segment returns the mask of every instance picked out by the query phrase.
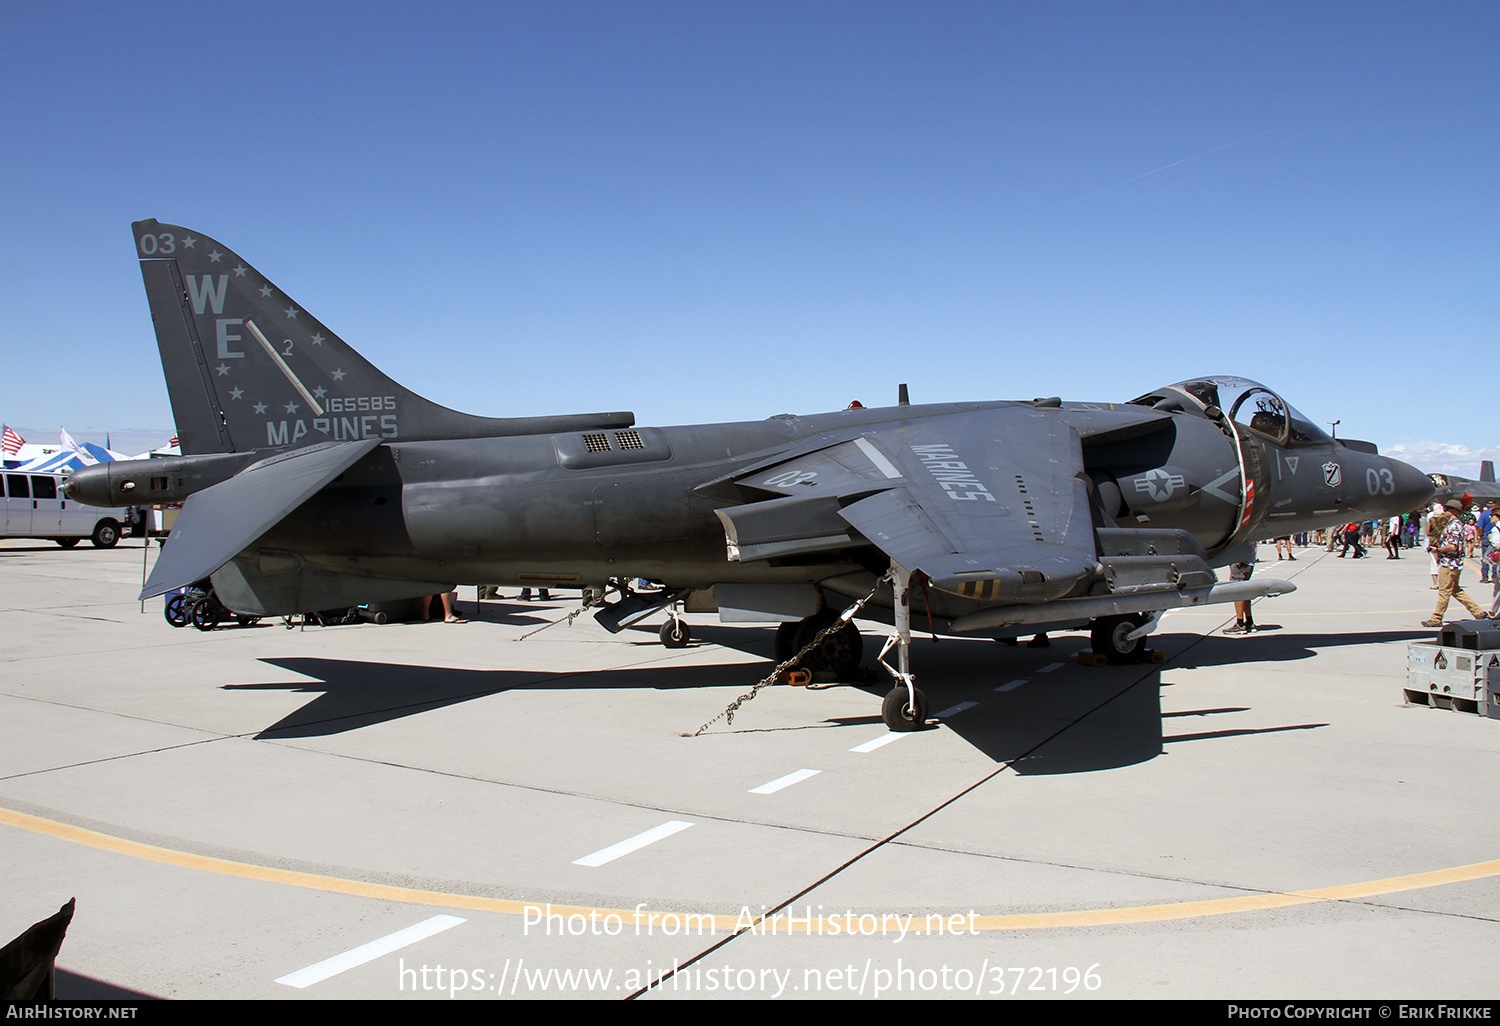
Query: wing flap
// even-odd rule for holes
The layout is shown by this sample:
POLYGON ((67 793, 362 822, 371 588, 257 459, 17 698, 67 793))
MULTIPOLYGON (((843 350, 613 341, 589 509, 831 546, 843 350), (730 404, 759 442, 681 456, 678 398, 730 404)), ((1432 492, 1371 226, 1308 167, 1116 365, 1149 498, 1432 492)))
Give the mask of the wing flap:
POLYGON ((328 483, 382 443, 379 438, 358 441, 326 443, 278 454, 249 466, 234 477, 189 496, 140 596, 141 601, 209 577, 328 483))
POLYGON ((857 543, 847 523, 839 517, 839 497, 832 495, 797 496, 793 495, 714 511, 724 526, 729 560, 734 561, 753 561, 848 547, 857 543))

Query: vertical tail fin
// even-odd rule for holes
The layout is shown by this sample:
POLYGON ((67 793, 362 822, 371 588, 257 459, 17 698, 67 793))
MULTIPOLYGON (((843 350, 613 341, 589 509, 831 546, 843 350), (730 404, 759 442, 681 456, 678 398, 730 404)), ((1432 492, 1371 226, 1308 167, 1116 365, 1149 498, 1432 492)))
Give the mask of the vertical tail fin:
POLYGON ((211 238, 149 218, 132 227, 183 454, 239 452, 369 438, 417 440, 531 434, 632 426, 634 416, 624 412, 536 418, 491 418, 471 416, 432 403, 390 379, 241 258, 211 238))
POLYGON ((1481 464, 1480 476, 1479 480, 1485 482, 1496 482, 1494 462, 1489 460, 1484 460, 1481 464))

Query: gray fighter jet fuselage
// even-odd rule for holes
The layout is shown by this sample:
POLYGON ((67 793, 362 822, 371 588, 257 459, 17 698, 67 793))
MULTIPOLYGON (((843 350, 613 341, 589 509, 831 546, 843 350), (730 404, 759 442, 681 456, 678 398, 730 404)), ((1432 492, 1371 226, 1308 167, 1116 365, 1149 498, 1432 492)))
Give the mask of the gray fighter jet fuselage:
MULTIPOLYGON (((724 481, 736 464, 754 464, 810 439, 822 442, 861 437, 868 429, 925 419, 935 427, 975 412, 1031 405, 1000 402, 864 409, 756 422, 471 439, 383 443, 263 536, 260 549, 284 549, 332 571, 372 577, 602 587, 612 578, 639 577, 701 590, 727 578, 725 531, 713 510, 744 504, 743 482, 724 481), (599 450, 585 449, 590 434, 599 450)), ((1239 465, 1223 427, 1201 416, 1144 414, 1138 407, 1064 404, 1049 415, 1096 438, 1118 429, 1136 437, 1084 447, 1084 466, 1111 518, 1188 530, 1213 557, 1240 535, 1239 465), (1147 441, 1136 434, 1143 425, 1159 425, 1147 441)), ((1328 445, 1289 452, 1258 438, 1274 479, 1262 492, 1266 510, 1251 510, 1260 534, 1296 532, 1381 514, 1397 478, 1388 460, 1328 445), (1333 462, 1341 473, 1332 485, 1323 464, 1333 462)), ((859 568, 861 554, 848 541, 817 559, 742 562, 731 571, 736 581, 797 582, 859 568)), ((1401 504, 1421 504, 1423 486, 1402 476, 1401 504)), ((762 483, 777 494, 818 486, 815 480, 762 483)), ((1004 469, 984 464, 982 472, 991 477, 1004 469)), ((116 480, 131 468, 114 464, 116 480)))
POLYGON ((1466 496, 1470 502, 1485 506, 1500 499, 1500 484, 1496 481, 1493 461, 1482 461, 1480 477, 1476 479, 1441 473, 1428 474, 1436 490, 1432 501, 1442 504, 1451 499, 1463 500, 1466 496))
POLYGON ((1429 478, 1363 443, 1332 440, 1262 384, 1231 377, 1186 380, 1126 403, 982 402, 862 408, 752 422, 653 428, 624 413, 505 419, 471 417, 430 403, 389 379, 226 247, 177 227, 146 220, 133 226, 184 456, 176 459, 108 463, 77 473, 66 487, 71 498, 100 505, 184 502, 183 512, 141 596, 147 598, 207 577, 228 609, 251 615, 281 614, 423 595, 461 583, 578 588, 621 596, 599 618, 612 630, 673 598, 711 588, 725 620, 793 623, 783 653, 853 599, 873 596, 862 615, 894 622, 901 637, 908 726, 920 720, 904 657, 914 592, 926 627, 1011 637, 1024 630, 1094 625, 1095 645, 1120 658, 1139 651, 1147 615, 1177 606, 1242 600, 1292 589, 1286 581, 1219 583, 1211 568, 1244 559, 1255 539, 1412 510, 1433 494, 1429 478), (656 606, 630 592, 636 577, 662 584, 656 606))

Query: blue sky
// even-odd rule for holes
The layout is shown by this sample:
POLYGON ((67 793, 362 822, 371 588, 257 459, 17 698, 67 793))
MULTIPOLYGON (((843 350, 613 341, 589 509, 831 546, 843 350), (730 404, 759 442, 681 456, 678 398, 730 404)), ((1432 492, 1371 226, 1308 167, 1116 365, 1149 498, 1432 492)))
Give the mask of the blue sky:
POLYGON ((1267 382, 1310 417, 1430 469, 1475 474, 1479 457, 1500 457, 1492 395, 1500 337, 1500 73, 1500 6, 1492 2, 828 2, 40 3, 7 0, 0 6, 1 418, 39 442, 64 425, 80 440, 170 434, 171 418, 129 231, 130 221, 152 216, 222 240, 398 381, 449 407, 496 416, 631 409, 643 424, 693 423, 891 403, 905 381, 915 402, 1044 396, 1120 401, 1194 374, 1235 372, 1267 382))

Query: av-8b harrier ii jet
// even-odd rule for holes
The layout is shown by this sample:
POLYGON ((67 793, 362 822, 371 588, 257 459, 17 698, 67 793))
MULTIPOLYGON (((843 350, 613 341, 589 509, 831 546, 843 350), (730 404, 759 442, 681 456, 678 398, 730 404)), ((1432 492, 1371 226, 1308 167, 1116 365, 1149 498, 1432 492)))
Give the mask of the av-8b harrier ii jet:
POLYGON ((1433 473, 1428 475, 1435 488, 1433 501, 1442 503, 1454 498, 1466 498, 1486 506, 1492 501, 1500 499, 1500 484, 1496 480, 1493 462, 1485 459, 1481 464, 1480 477, 1476 480, 1449 474, 1433 473))
POLYGON ((1285 580, 1218 581, 1213 569, 1240 560, 1255 539, 1412 510, 1434 492, 1427 476, 1363 443, 1332 440, 1267 387, 1236 377, 1203 377, 1170 385, 1125 403, 979 401, 857 409, 752 422, 658 428, 639 426, 624 412, 504 419, 469 416, 434 404, 388 378, 238 255, 201 233, 147 219, 132 226, 183 454, 180 459, 116 462, 81 470, 66 486, 70 497, 99 506, 183 502, 182 513, 141 595, 143 599, 210 577, 219 600, 236 614, 277 615, 439 593, 461 583, 585 588, 604 596, 597 617, 614 631, 695 592, 711 589, 723 620, 778 622, 778 655, 844 673, 859 665, 863 640, 848 615, 864 599, 860 617, 891 622, 898 663, 883 717, 893 729, 917 729, 927 706, 913 682, 908 654, 912 622, 938 633, 1009 637, 1034 631, 1091 628, 1093 648, 1120 662, 1137 656, 1162 610, 1247 599, 1293 590, 1285 580), (651 596, 631 591, 637 577, 662 583, 651 596))

